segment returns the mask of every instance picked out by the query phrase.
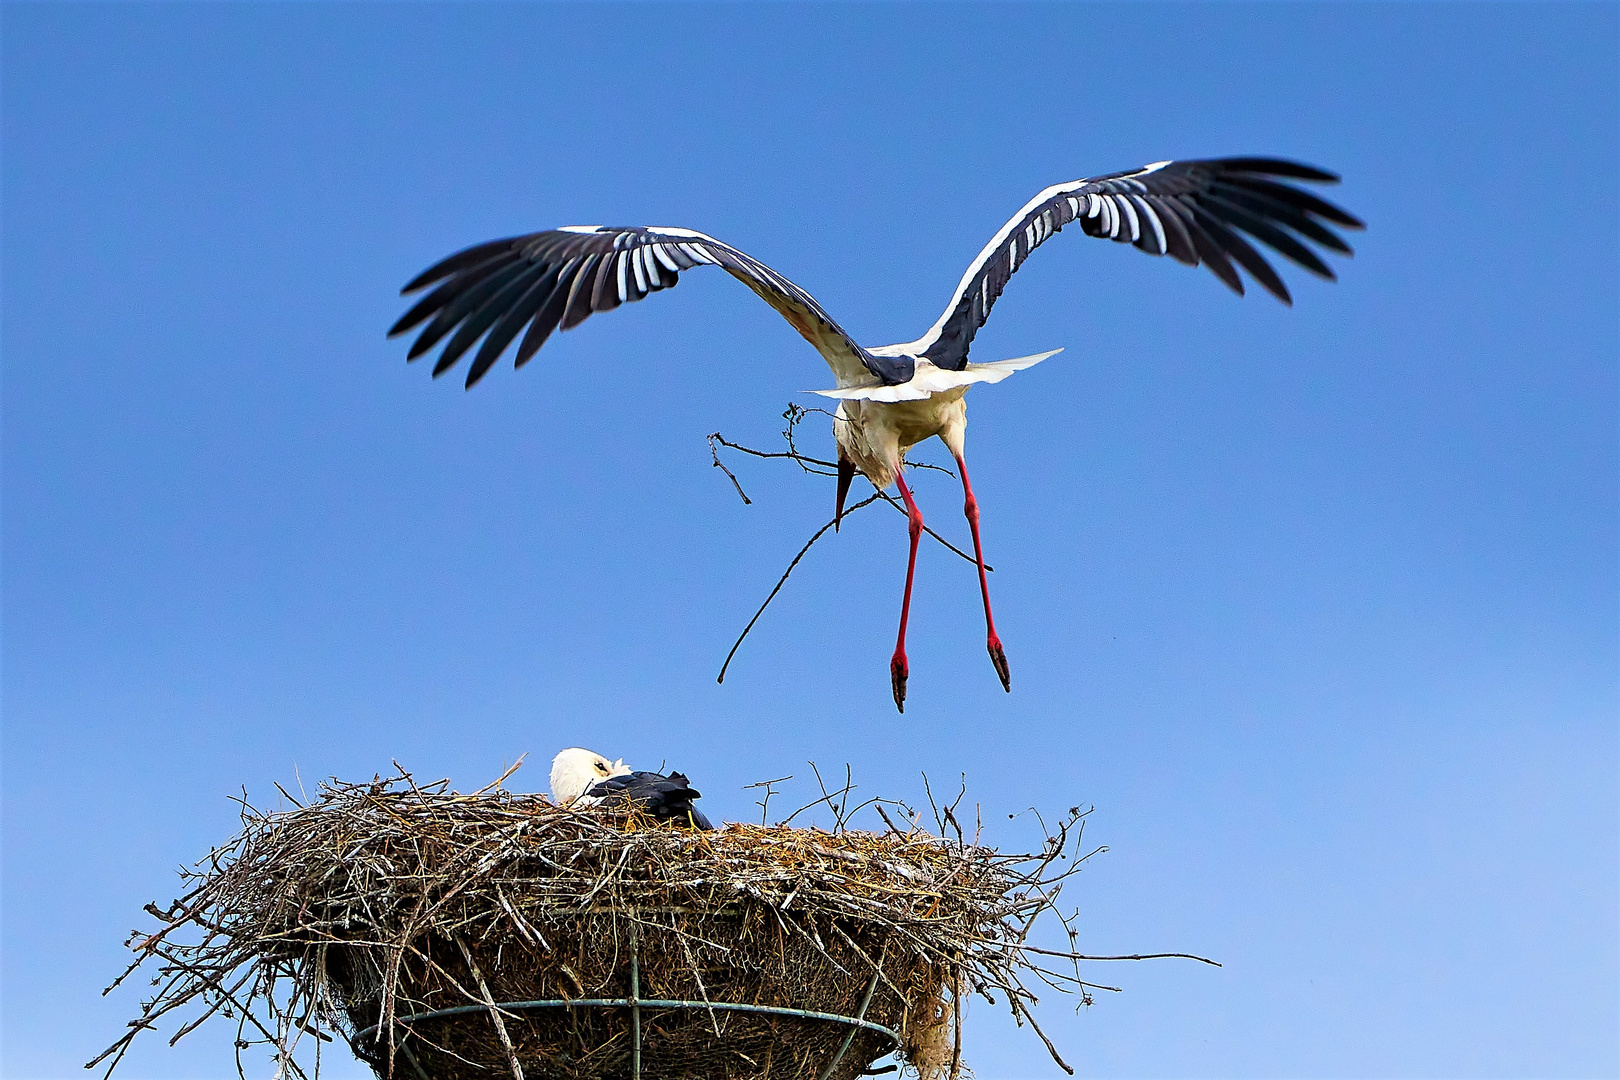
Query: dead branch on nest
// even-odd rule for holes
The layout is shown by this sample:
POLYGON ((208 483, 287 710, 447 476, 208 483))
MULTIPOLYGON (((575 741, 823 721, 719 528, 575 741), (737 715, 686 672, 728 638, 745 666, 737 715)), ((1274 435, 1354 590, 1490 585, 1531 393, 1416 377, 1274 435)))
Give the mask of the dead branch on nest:
MULTIPOLYGON (((729 441, 718 432, 707 435, 713 466, 724 472, 745 504, 753 505, 736 476, 720 459, 717 447, 724 447, 757 458, 791 460, 807 473, 819 476, 836 476, 837 463, 806 456, 798 451, 794 438, 796 426, 811 413, 831 414, 821 409, 807 409, 790 403, 783 415, 788 424, 780 434, 789 448, 785 451, 773 452, 760 450, 729 441)), ((730 664, 741 645, 794 570, 813 545, 835 526, 836 520, 830 520, 811 536, 792 559, 774 587, 735 641, 720 670, 717 681, 723 683, 730 664)), ((903 516, 908 514, 901 502, 881 489, 871 496, 845 508, 842 516, 847 518, 857 511, 880 501, 885 502, 903 516)), ((977 568, 974 557, 943 538, 925 523, 924 532, 960 558, 977 568)), ((906 461, 905 467, 943 472, 954 477, 952 470, 928 463, 906 461)), ((986 563, 985 570, 993 573, 994 567, 986 563)))

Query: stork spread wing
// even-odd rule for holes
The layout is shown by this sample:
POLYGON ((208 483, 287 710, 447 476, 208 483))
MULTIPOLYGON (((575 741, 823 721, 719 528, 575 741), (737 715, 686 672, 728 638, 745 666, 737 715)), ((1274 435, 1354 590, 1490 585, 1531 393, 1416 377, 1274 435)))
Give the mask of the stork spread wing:
POLYGON ((592 315, 676 285, 680 272, 702 264, 716 264, 738 278, 786 318, 826 359, 841 384, 875 375, 887 383, 910 378, 910 363, 864 352, 807 292, 755 259, 702 233, 676 228, 573 226, 480 244, 442 260, 406 284, 403 295, 439 283, 389 330, 390 337, 407 332, 430 318, 410 348, 408 358, 414 361, 450 334, 434 367, 434 377, 442 375, 482 337, 467 374, 467 388, 477 383, 524 327, 528 328, 516 352, 516 366, 523 367, 555 329, 569 330, 592 315))
POLYGON ((1283 303, 1292 304, 1289 291, 1268 262, 1238 231, 1244 232, 1314 274, 1333 281, 1335 274, 1304 241, 1349 256, 1352 250, 1325 222, 1351 229, 1363 229, 1363 223, 1342 209, 1282 179, 1334 183, 1339 177, 1314 167, 1278 159, 1251 157, 1161 162, 1130 171, 1056 185, 1041 192, 1004 225, 970 265, 940 319, 921 339, 896 348, 925 357, 941 369, 962 370, 972 340, 1008 281, 1031 251, 1076 219, 1085 234, 1130 244, 1152 255, 1169 255, 1188 266, 1203 264, 1240 296, 1245 289, 1234 262, 1283 303))

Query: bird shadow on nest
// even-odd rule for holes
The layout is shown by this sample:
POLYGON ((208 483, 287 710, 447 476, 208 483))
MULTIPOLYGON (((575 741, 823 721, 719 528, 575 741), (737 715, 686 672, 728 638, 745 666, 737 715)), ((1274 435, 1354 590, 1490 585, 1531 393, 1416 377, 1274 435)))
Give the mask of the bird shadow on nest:
MULTIPOLYGON (((786 451, 765 451, 730 441, 717 431, 707 436, 713 467, 721 470, 731 482, 745 505, 753 504, 734 472, 720 459, 721 448, 762 459, 791 461, 807 474, 838 478, 837 463, 809 456, 798 450, 795 439, 796 428, 809 414, 820 413, 840 422, 838 417, 824 409, 803 407, 791 402, 782 415, 788 424, 780 433, 787 447, 786 451)), ((717 682, 723 683, 730 665, 744 641, 807 553, 830 530, 835 529, 843 518, 874 504, 885 503, 904 517, 908 513, 901 501, 883 490, 875 490, 869 497, 843 508, 841 513, 816 530, 793 557, 770 592, 743 629, 728 653, 717 677, 717 682)), ((931 527, 924 523, 922 532, 971 565, 976 565, 974 557, 944 538, 931 527)), ((937 471, 955 477, 955 471, 932 463, 905 461, 907 468, 937 471)), ((985 570, 992 573, 995 568, 986 562, 985 570)))

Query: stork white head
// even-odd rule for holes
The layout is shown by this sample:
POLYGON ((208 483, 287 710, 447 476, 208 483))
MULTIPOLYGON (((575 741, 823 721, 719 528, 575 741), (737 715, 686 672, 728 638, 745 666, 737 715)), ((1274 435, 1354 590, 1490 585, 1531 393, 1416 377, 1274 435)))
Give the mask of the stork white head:
POLYGON ((563 750, 556 755, 551 768, 550 785, 553 800, 563 806, 581 797, 598 783, 613 776, 626 775, 632 771, 621 760, 611 762, 601 755, 589 750, 575 747, 563 750))

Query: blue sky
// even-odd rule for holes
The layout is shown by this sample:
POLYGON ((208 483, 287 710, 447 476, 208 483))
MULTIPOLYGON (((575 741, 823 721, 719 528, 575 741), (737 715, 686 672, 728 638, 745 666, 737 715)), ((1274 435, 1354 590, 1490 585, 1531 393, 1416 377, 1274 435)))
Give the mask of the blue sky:
MULTIPOLYGON (((1087 837, 1110 847, 1074 885, 1083 948, 1102 953, 1185 949, 1225 963, 1099 966, 1095 978, 1125 988, 1085 1011, 1049 998, 1041 1021, 1085 1077, 1606 1077, 1620 1073, 1620 752, 1617 719, 1620 104, 1616 5, 1349 4, 817 6, 9 5, 4 6, 4 1075, 74 1077, 136 1010, 136 991, 100 998, 143 903, 173 896, 174 870, 234 830, 231 795, 407 767, 477 788, 527 751, 516 786, 542 787, 549 754, 573 743, 692 774, 716 818, 753 814, 745 783, 848 761, 866 793, 917 798, 920 774, 966 778, 998 844, 1028 839, 1006 812, 1095 804, 1087 837), (983 360, 1067 347, 1058 358, 970 396, 969 452, 1014 692, 1004 695, 985 657, 972 568, 932 546, 919 560, 907 714, 895 716, 886 682, 906 550, 903 519, 874 507, 813 550, 717 686, 724 652, 794 551, 831 511, 832 484, 777 465, 734 463, 752 507, 710 466, 705 434, 770 444, 785 406, 829 381, 821 360, 747 289, 714 270, 554 339, 521 373, 501 365, 472 394, 413 365, 382 333, 402 310, 397 287, 440 255, 483 239, 573 222, 680 224, 716 234, 794 278, 867 344, 910 339, 931 323, 969 259, 1013 210, 1046 184, 1166 158, 1252 153, 1292 156, 1344 174, 1332 196, 1371 223, 1335 286, 1286 270, 1296 306, 1233 296, 1207 274, 1065 232, 1024 265, 974 345, 983 360)), ((1036 1040, 980 1002, 970 1016, 966 1055, 984 1078, 1059 1076, 1036 1040)), ((213 1077, 230 1067, 229 1033, 202 1031, 172 1050, 152 1036, 124 1063, 123 1077, 213 1077)), ((915 486, 930 523, 965 544, 958 488, 926 473, 915 486)), ((803 445, 828 453, 830 433, 813 417, 803 445)))

